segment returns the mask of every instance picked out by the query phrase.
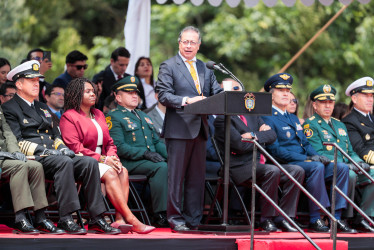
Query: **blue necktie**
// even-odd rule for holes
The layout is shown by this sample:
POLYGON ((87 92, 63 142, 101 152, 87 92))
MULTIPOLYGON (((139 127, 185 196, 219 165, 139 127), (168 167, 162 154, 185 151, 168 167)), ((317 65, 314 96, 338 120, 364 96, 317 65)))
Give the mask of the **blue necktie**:
POLYGON ((61 117, 61 111, 58 111, 55 113, 58 118, 60 119, 61 117))

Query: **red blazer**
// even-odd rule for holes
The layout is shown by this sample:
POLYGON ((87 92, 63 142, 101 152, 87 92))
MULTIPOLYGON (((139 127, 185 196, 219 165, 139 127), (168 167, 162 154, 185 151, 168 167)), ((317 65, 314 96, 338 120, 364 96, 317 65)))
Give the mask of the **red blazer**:
MULTIPOLYGON (((71 109, 65 112, 64 112, 60 120, 60 128, 62 137, 66 145, 67 146, 76 153, 81 153, 86 156, 90 156, 94 158, 99 161, 101 155, 95 152, 97 145, 97 141, 98 135, 96 127, 89 117, 88 119, 83 111, 79 113, 75 110, 71 109)), ((109 133, 104 114, 100 110, 96 109, 91 109, 92 114, 94 115, 95 119, 98 123, 102 129, 103 133, 102 155, 112 156, 113 155, 117 156, 117 149, 109 133)))

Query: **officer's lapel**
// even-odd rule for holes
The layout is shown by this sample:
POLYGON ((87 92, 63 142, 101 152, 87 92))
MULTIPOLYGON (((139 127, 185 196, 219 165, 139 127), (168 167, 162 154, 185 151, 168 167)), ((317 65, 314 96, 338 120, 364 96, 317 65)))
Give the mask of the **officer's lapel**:
POLYGON ((39 129, 43 129, 48 127, 52 124, 51 123, 48 119, 47 116, 51 118, 51 114, 48 109, 43 109, 39 104, 39 102, 35 102, 35 107, 36 111, 40 118, 42 118, 42 122, 39 127, 39 129))
POLYGON ((35 109, 31 108, 24 100, 17 95, 14 96, 14 97, 16 101, 19 105, 22 111, 24 116, 33 119, 39 123, 43 122, 41 116, 37 113, 35 109))
POLYGON ((296 124, 292 124, 294 123, 289 119, 288 119, 277 110, 275 109, 273 109, 273 116, 277 118, 279 120, 285 123, 286 123, 294 128, 296 127, 296 124))
POLYGON ((204 67, 205 67, 204 63, 200 62, 202 61, 197 60, 196 63, 196 65, 198 73, 199 80, 200 86, 201 91, 203 92, 204 86, 204 77, 205 71, 204 67))
POLYGON ((367 116, 362 115, 361 113, 354 109, 353 108, 353 112, 356 112, 356 115, 360 123, 363 124, 367 127, 374 128, 374 125, 367 116))

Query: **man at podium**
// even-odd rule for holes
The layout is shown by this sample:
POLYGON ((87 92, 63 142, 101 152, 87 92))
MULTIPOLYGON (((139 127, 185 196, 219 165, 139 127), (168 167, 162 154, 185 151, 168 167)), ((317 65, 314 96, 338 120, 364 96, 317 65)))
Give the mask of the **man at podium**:
POLYGON ((156 89, 159 93, 159 102, 167 107, 163 128, 161 136, 165 138, 168 154, 168 192, 167 215, 171 228, 175 231, 186 231, 192 229, 196 229, 200 222, 203 212, 203 203, 205 174, 206 144, 207 137, 209 136, 207 119, 206 115, 185 114, 183 111, 183 106, 196 102, 222 91, 213 72, 206 67, 205 63, 196 59, 196 55, 199 49, 201 42, 200 32, 196 27, 188 26, 181 31, 178 38, 179 48, 179 53, 175 56, 163 62, 160 66, 156 89), (183 209, 182 206, 182 196, 183 198, 183 209))

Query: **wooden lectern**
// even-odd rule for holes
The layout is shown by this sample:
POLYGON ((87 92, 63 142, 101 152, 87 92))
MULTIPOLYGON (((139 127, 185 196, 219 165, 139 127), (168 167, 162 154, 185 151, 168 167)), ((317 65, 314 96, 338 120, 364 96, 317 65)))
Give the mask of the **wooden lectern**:
POLYGON ((184 106, 184 113, 206 115, 210 114, 221 115, 225 115, 225 144, 224 175, 223 185, 224 189, 223 214, 223 223, 220 225, 203 225, 199 226, 199 230, 206 231, 212 231, 235 232, 244 231, 249 232, 250 226, 228 225, 228 199, 229 177, 230 151, 230 137, 231 115, 272 115, 272 96, 270 93, 256 92, 254 93, 242 91, 225 91, 195 103, 184 106))

